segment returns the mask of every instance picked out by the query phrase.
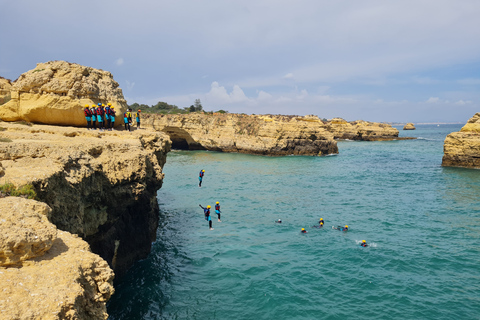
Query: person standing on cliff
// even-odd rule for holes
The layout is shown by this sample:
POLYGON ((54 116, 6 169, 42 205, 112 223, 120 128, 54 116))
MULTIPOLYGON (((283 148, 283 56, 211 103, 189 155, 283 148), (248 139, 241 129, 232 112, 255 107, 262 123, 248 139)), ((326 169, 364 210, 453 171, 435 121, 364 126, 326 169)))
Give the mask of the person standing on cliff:
POLYGON ((92 115, 91 120, 92 118, 92 122, 93 130, 96 130, 96 115, 97 117, 96 112, 95 105, 92 105, 92 107, 90 109, 92 115))
POLYGON ((114 106, 111 106, 110 109, 110 114, 111 126, 110 131, 114 130, 115 116, 116 113, 114 109, 114 106))
POLYGON ((203 179, 205 171, 206 170, 201 170, 199 174, 199 186, 200 188, 203 180, 203 179))
POLYGON ((100 103, 98 103, 98 107, 96 108, 97 120, 100 132, 101 131, 102 131, 104 126, 103 123, 103 111, 101 107, 103 105, 100 103))
POLYGON ((218 218, 218 222, 221 222, 220 216, 221 217, 220 205, 218 201, 217 200, 215 207, 215 213, 217 214, 218 218))
POLYGON ((107 126, 106 125, 108 131, 110 131, 111 125, 111 103, 108 103, 105 109, 106 118, 107 126))
POLYGON ((89 106, 90 105, 86 104, 84 109, 84 113, 87 123, 87 130, 90 130, 91 128, 91 118, 92 114, 89 108, 89 106))
POLYGON ((212 223, 210 215, 210 210, 211 206, 209 205, 208 204, 206 208, 202 207, 204 206, 198 205, 204 210, 205 220, 207 220, 209 222, 209 226, 210 230, 213 230, 212 223))
POLYGON ((130 128, 129 115, 130 113, 128 108, 124 113, 124 118, 125 130, 131 131, 130 128))
POLYGON ((136 121, 137 129, 140 129, 140 116, 141 110, 138 110, 136 114, 136 121))

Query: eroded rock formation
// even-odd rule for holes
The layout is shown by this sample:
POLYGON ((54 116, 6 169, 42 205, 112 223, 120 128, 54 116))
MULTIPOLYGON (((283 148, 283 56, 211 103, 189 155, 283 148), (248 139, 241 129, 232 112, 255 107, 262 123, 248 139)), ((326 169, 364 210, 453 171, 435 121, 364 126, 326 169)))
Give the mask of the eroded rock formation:
POLYGON ((91 252, 86 242, 70 233, 59 230, 45 217, 51 210, 46 204, 17 197, 0 198, 0 281, 2 289, 0 293, 0 319, 104 319, 108 317, 106 310, 106 302, 113 293, 113 272, 105 261, 91 252))
POLYGON ((465 126, 458 132, 449 133, 444 142, 444 155, 442 161, 442 166, 464 167, 471 168, 480 168, 480 113, 476 113, 473 117, 469 119, 465 126))
POLYGON ((403 128, 403 130, 414 130, 416 129, 413 123, 407 123, 403 128))
MULTIPOLYGON (((51 61, 46 63, 40 63, 33 69, 23 74, 11 84, 10 93, 11 100, 0 106, 0 119, 7 121, 15 121, 22 120, 34 123, 61 125, 86 126, 83 110, 84 104, 111 103, 115 106, 118 114, 122 113, 127 107, 122 91, 110 72, 63 61, 51 61)), ((0 90, 6 91, 7 84, 0 84, 0 90)), ((119 120, 116 125, 121 125, 119 120)))
POLYGON ((340 118, 335 118, 325 123, 326 129, 333 134, 335 139, 348 140, 374 141, 393 140, 398 139, 399 131, 390 125, 382 123, 369 122, 361 120, 349 122, 340 118))
POLYGON ((316 117, 272 116, 229 114, 206 114, 164 115, 144 115, 143 123, 147 126, 166 133, 171 137, 173 148, 186 149, 203 149, 217 151, 250 153, 254 154, 269 155, 324 155, 338 153, 337 143, 333 140, 333 135, 320 126, 321 121, 316 117))
POLYGON ((163 176, 162 170, 170 144, 168 137, 158 132, 143 130, 132 132, 115 131, 102 133, 69 127, 57 127, 42 125, 29 126, 3 122, 0 126, 5 131, 0 131, 0 136, 4 142, 0 142, 0 158, 4 171, 4 180, 19 186, 26 184, 32 184, 36 190, 39 200, 48 204, 53 209, 47 216, 59 229, 79 235, 89 243, 93 252, 98 254, 110 264, 117 274, 121 275, 137 260, 146 257, 155 238, 159 218, 156 191, 161 187, 163 176))

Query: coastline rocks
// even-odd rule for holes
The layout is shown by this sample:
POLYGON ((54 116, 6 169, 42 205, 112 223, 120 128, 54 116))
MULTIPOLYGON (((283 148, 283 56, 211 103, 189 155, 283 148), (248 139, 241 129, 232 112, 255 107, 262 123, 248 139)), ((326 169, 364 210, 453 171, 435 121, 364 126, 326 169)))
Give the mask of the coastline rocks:
MULTIPOLYGON (((4 121, 17 121, 22 120, 35 123, 59 125, 86 126, 83 108, 85 104, 112 103, 117 111, 117 116, 121 114, 127 107, 122 91, 110 72, 63 61, 51 61, 44 63, 38 63, 36 68, 23 74, 11 84, 10 93, 11 100, 0 106, 0 118, 4 121)), ((116 125, 121 125, 119 120, 116 125)))
POLYGON ((446 138, 444 142, 444 155, 442 161, 442 166, 462 167, 471 168, 480 168, 480 113, 476 113, 459 132, 450 133, 446 138))
POLYGON ((382 123, 369 122, 361 120, 349 122, 340 118, 334 118, 326 123, 326 129, 333 134, 335 139, 346 140, 376 141, 393 140, 399 139, 398 137, 399 133, 398 130, 390 125, 382 123))
POLYGON ((416 129, 413 123, 407 123, 403 128, 403 130, 414 130, 416 129))
POLYGON ((0 160, 4 169, 4 179, 18 186, 32 184, 39 200, 49 205, 52 211, 47 214, 49 221, 55 224, 58 229, 79 235, 90 244, 92 251, 105 259, 118 275, 123 274, 134 262, 147 256, 155 239, 159 219, 156 192, 162 186, 163 177, 162 168, 166 160, 166 155, 170 148, 170 140, 162 133, 145 130, 100 132, 68 127, 57 127, 42 125, 26 125, 2 122, 0 137, 12 142, 0 142, 0 160))
POLYGON ((12 85, 11 86, 11 81, 2 77, 0 77, 0 105, 7 102, 10 98, 10 93, 12 85))
POLYGON ((43 255, 52 245, 56 237, 57 231, 55 226, 48 222, 47 215, 50 209, 46 204, 34 201, 29 201, 22 198, 8 197, 0 200, 0 211, 1 215, 0 226, 0 267, 14 265, 25 260, 43 255))
POLYGON ((113 272, 103 260, 98 255, 91 253, 87 243, 79 238, 67 232, 57 231, 54 225, 49 222, 44 218, 46 213, 50 210, 47 205, 33 200, 28 200, 16 197, 7 197, 0 200, 0 231, 3 236, 0 241, 2 246, 11 241, 10 234, 20 231, 21 235, 16 236, 17 240, 22 236, 25 240, 17 242, 17 250, 23 243, 27 247, 41 247, 42 249, 25 259, 24 253, 16 252, 22 257, 14 267, 4 266, 0 267, 0 281, 2 285, 0 292, 0 307, 2 319, 107 319, 106 302, 114 292, 113 285, 113 272), (16 220, 16 229, 11 229, 16 220), (4 223, 9 220, 12 224, 4 223))
POLYGON ((143 114, 142 125, 169 134, 173 148, 190 150, 201 149, 216 151, 248 153, 255 154, 276 156, 281 155, 325 155, 338 153, 337 143, 333 139, 333 135, 326 130, 321 120, 315 116, 301 117, 289 116, 228 114, 191 113, 193 114, 164 115, 156 114, 143 114))

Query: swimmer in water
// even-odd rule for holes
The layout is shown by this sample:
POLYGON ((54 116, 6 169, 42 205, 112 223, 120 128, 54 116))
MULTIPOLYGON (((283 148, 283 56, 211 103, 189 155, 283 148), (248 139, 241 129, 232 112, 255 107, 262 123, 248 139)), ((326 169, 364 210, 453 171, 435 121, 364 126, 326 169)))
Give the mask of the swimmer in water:
POLYGON ((274 222, 276 223, 282 223, 282 221, 283 220, 279 219, 274 222))
POLYGON ((320 218, 319 222, 319 226, 322 227, 323 227, 324 223, 324 222, 323 218, 320 218))
POLYGON ((345 225, 345 227, 337 226, 339 227, 332 227, 333 229, 341 231, 348 231, 348 225, 345 225))
POLYGON ((366 242, 366 240, 362 240, 362 243, 361 241, 360 246, 365 247, 369 246, 368 245, 366 242))
POLYGON ((302 233, 307 233, 307 232, 304 227, 303 229, 302 227, 301 232, 302 233))

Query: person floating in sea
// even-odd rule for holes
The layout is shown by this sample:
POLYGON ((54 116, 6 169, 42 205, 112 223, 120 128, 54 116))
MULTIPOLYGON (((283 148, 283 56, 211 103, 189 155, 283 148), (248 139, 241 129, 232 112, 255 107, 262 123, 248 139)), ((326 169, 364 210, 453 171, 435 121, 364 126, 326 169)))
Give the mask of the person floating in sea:
POLYGON ((283 220, 279 219, 274 222, 276 223, 282 223, 282 221, 283 220))
POLYGON ((205 220, 207 220, 209 222, 209 226, 210 230, 213 230, 212 223, 210 215, 210 210, 211 206, 209 205, 208 204, 206 208, 200 205, 199 206, 204 210, 205 220))
POLYGON ((92 105, 92 107, 90 109, 92 115, 91 119, 92 117, 92 124, 93 130, 96 130, 96 110, 95 105, 92 105))
POLYGON ((324 224, 324 222, 323 218, 320 218, 319 223, 320 224, 316 225, 312 226, 315 228, 322 228, 324 224))
POLYGON ((368 245, 366 242, 366 240, 362 240, 362 243, 361 241, 360 246, 365 247, 369 246, 368 245))
POLYGON ((307 232, 304 227, 303 229, 302 227, 301 232, 302 233, 307 233, 307 232))
POLYGON ((90 105, 86 104, 84 109, 84 113, 87 123, 87 130, 90 130, 91 128, 91 118, 92 114, 89 108, 89 106, 90 105))
POLYGON ((218 222, 221 222, 221 218, 220 218, 221 216, 220 205, 218 201, 217 201, 215 205, 215 213, 217 214, 218 218, 218 222))
POLYGON ((348 231, 348 225, 345 225, 345 227, 337 226, 339 227, 332 227, 332 229, 335 229, 341 231, 346 231, 344 232, 348 231))
POLYGON ((129 118, 131 118, 131 112, 130 114, 129 109, 127 109, 124 113, 124 118, 125 130, 131 131, 130 128, 130 123, 129 118))
POLYGON ((205 171, 206 170, 201 170, 199 174, 199 186, 200 188, 203 180, 203 179, 205 171))
POLYGON ((136 114, 136 121, 137 129, 140 129, 140 116, 141 110, 138 110, 136 114))

